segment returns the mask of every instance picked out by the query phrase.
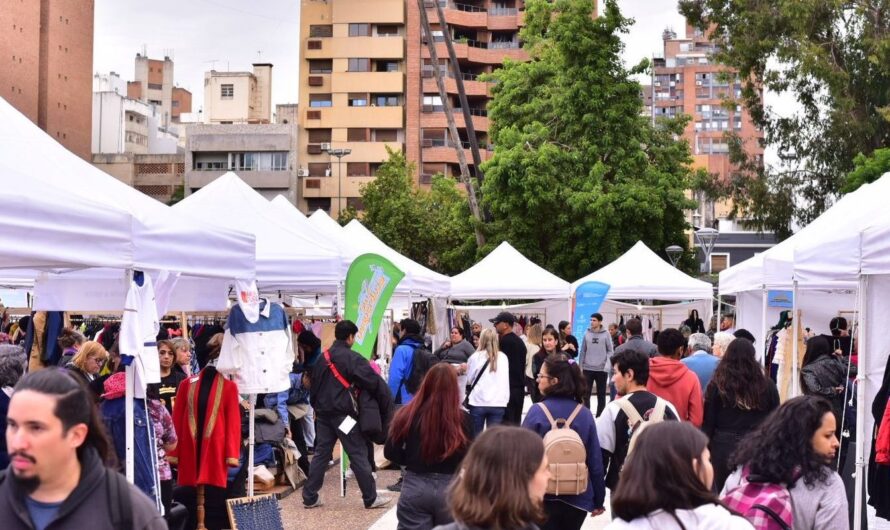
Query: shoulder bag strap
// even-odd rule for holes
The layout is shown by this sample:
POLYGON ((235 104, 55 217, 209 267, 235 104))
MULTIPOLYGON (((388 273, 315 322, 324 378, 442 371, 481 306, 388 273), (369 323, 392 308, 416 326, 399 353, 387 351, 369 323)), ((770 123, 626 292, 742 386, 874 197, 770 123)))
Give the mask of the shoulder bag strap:
POLYGON ((482 366, 480 370, 477 374, 473 382, 470 387, 467 391, 466 398, 468 399, 470 395, 478 383, 485 371, 485 370, 489 364, 489 360, 487 359, 482 366))
POLYGON ((664 419, 667 405, 667 401, 661 398, 657 398, 655 406, 653 412, 650 416, 650 420, 661 421, 664 419))
POLYGON ((568 429, 571 425, 573 421, 581 411, 583 405, 579 404, 578 404, 565 422, 564 427, 568 429))
POLYGON ((548 420, 551 425, 551 429, 556 430, 558 426, 556 421, 549 410, 543 402, 539 402, 538 404, 548 420))
POLYGON ((336 379, 340 382, 342 386, 348 390, 352 387, 348 382, 342 375, 334 364, 332 363, 329 350, 325 350, 323 354, 326 361, 332 373, 336 379))
POLYGON ((635 425, 643 420, 642 416, 638 412, 633 404, 632 404, 627 397, 616 400, 621 410, 626 414, 632 425, 635 425))

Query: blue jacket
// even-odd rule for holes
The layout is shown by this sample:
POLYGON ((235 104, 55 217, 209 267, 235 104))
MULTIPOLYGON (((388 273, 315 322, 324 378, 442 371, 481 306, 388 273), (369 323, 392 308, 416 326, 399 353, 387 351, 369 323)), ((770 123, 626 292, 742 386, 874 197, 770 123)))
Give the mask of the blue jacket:
POLYGON ((681 360, 687 367, 697 375, 701 385, 703 395, 720 361, 719 358, 705 351, 700 350, 695 352, 691 355, 681 360))
MULTIPOLYGON (((578 495, 555 495, 547 494, 544 500, 557 500, 588 512, 604 507, 605 491, 604 468, 594 419, 589 409, 582 406, 581 411, 571 424, 571 428, 578 433, 586 449, 589 478, 587 491, 578 495)), ((528 412, 522 426, 536 432, 543 438, 551 429, 551 425, 541 408, 541 403, 532 405, 528 412)), ((542 403, 546 405, 554 419, 568 418, 578 404, 574 399, 563 397, 546 397, 542 403)))
POLYGON ((403 405, 409 403, 413 396, 407 391, 406 384, 412 370, 413 364, 413 357, 415 349, 423 344, 417 337, 407 336, 400 341, 393 354, 392 361, 389 371, 389 378, 388 383, 394 399, 403 405))
POLYGON ((289 417, 287 405, 305 404, 309 404, 309 394, 308 390, 302 387, 302 373, 293 373, 292 371, 289 375, 291 385, 290 389, 277 393, 269 393, 264 396, 264 404, 267 409, 278 411, 279 418, 288 430, 290 426, 289 417))

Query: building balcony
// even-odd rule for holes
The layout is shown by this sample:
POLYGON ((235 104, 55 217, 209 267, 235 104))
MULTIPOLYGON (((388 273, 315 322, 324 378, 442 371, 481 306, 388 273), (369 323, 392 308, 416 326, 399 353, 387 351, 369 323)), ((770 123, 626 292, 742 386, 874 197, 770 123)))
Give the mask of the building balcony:
MULTIPOLYGON (((438 110, 438 107, 421 107, 422 111, 420 125, 423 128, 447 128, 447 119, 443 110, 438 110)), ((471 117, 475 131, 487 132, 489 129, 489 120, 487 116, 473 114, 471 117)), ((459 128, 466 128, 466 123, 462 111, 455 106, 454 111, 456 126, 459 128)), ((482 113, 485 109, 476 109, 470 112, 482 113)))
MULTIPOLYGON (((478 96, 491 97, 491 84, 486 82, 475 80, 470 80, 466 78, 463 81, 465 92, 467 96, 478 96)), ((432 70, 423 70, 423 93, 438 93, 438 86, 432 70)), ((457 85, 455 79, 450 74, 445 80, 446 91, 450 94, 458 94, 457 85)), ((471 74, 463 74, 468 77, 471 74)))
POLYGON ((331 74, 331 92, 336 93, 347 93, 351 92, 364 93, 368 92, 383 93, 400 93, 404 92, 404 81, 405 77, 402 72, 339 72, 331 74))
POLYGON ((374 59, 400 59, 405 57, 404 39, 400 38, 360 37, 331 37, 329 38, 307 38, 304 44, 305 59, 329 59, 351 57, 360 57, 374 59))
MULTIPOLYGON (((455 53, 458 59, 465 59, 474 63, 490 65, 502 65, 505 58, 518 61, 528 61, 528 53, 516 42, 493 43, 468 40, 454 42, 455 53)), ((437 53, 440 58, 448 58, 447 46, 441 42, 437 42, 437 53)), ((421 52, 423 58, 430 58, 428 50, 424 44, 421 52)))
MULTIPOLYGON (((267 188, 283 189, 290 188, 292 179, 294 172, 287 170, 279 171, 237 171, 238 176, 251 187, 260 189, 267 188)), ((230 170, 188 170, 185 174, 187 186, 192 189, 204 187, 230 170)))
POLYGON ((315 128, 359 128, 366 127, 399 129, 403 127, 403 120, 404 112, 401 106, 388 107, 311 107, 305 110, 303 126, 315 128))
MULTIPOLYGON (((421 141, 423 147, 421 157, 423 163, 439 163, 458 164, 459 162, 457 153, 451 142, 445 142, 441 140, 434 141, 426 140, 421 141)), ((474 164, 469 142, 462 142, 463 149, 465 158, 470 165, 474 164)), ((480 146, 480 154, 483 162, 491 158, 492 152, 484 147, 480 146)))
POLYGON ((308 198, 331 197, 336 201, 336 197, 357 197, 361 196, 361 187, 373 181, 374 177, 370 176, 356 177, 343 175, 343 177, 338 179, 336 173, 336 168, 332 177, 302 177, 300 185, 303 197, 308 198))

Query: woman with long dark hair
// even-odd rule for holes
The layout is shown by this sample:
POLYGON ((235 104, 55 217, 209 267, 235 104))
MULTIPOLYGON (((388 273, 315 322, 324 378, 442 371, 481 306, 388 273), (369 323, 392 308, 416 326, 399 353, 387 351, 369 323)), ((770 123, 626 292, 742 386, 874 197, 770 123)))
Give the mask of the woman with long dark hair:
POLYGON ((583 406, 587 385, 578 365, 569 362, 565 354, 558 353, 548 356, 544 361, 537 378, 539 390, 544 399, 530 408, 523 423, 524 427, 536 432, 543 438, 554 427, 551 421, 572 419, 561 428, 570 428, 577 433, 585 447, 588 476, 588 485, 584 492, 574 495, 546 495, 544 500, 547 522, 542 528, 546 530, 579 530, 589 514, 598 515, 604 512, 605 484, 602 457, 593 416, 590 410, 583 406))
POLYGON ((455 522, 435 530, 538 530, 537 524, 546 520, 542 504, 550 474, 548 463, 541 438, 529 430, 516 427, 496 426, 485 431, 472 445, 450 489, 449 502, 455 522))
POLYGON ((828 339, 823 336, 817 336, 808 340, 806 344, 806 352, 800 369, 800 383, 803 394, 825 397, 831 404, 839 430, 844 413, 846 389, 849 377, 857 375, 857 368, 849 362, 849 357, 844 357, 837 355, 828 339))
POLYGON ((757 426, 774 410, 779 406, 779 395, 775 384, 766 377, 761 366, 757 361, 753 344, 745 339, 734 339, 728 346, 705 391, 704 416, 702 430, 710 438, 709 447, 714 468, 716 490, 720 492, 731 471, 727 462, 741 439, 757 426))
POLYGON ((830 403, 825 399, 813 396, 800 396, 785 402, 754 431, 743 440, 729 462, 735 470, 728 478, 724 487, 725 493, 740 485, 752 475, 756 475, 759 481, 787 486, 791 496, 795 530, 835 530, 848 528, 848 505, 843 482, 839 475, 831 469, 830 465, 837 455, 839 443, 835 435, 835 419, 830 403))
POLYGON ((719 528, 733 530, 752 529, 751 524, 743 518, 730 513, 712 491, 713 474, 706 436, 689 423, 666 421, 648 426, 638 434, 633 453, 628 458, 621 472, 621 479, 612 496, 612 513, 615 518, 606 530, 679 529, 686 530, 719 528))
POLYGON ((392 422, 384 451, 386 458, 405 468, 397 510, 398 530, 429 529, 452 521, 445 499, 446 490, 468 449, 471 438, 471 424, 469 416, 461 410, 457 376, 454 369, 446 363, 438 363, 428 371, 417 393, 409 404, 400 409, 392 422))

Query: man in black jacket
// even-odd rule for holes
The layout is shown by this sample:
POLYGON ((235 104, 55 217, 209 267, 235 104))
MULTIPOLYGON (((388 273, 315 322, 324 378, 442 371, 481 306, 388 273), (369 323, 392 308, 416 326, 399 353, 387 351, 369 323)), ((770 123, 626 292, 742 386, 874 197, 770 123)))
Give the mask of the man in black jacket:
POLYGON ((45 369, 25 375, 17 384, 9 405, 6 432, 10 462, 9 468, 0 473, 0 528, 7 530, 80 528, 94 530, 137 528, 141 530, 164 530, 168 526, 151 500, 116 471, 104 466, 111 449, 89 391, 64 371, 45 369))
MULTIPOLYGON (((316 437, 315 454, 310 465, 308 478, 303 488, 303 500, 305 509, 323 506, 318 494, 323 485, 325 472, 332 455, 335 443, 339 439, 343 448, 349 456, 349 461, 361 491, 365 507, 369 509, 384 507, 391 502, 392 498, 378 495, 368 456, 368 440, 359 427, 356 406, 359 400, 350 395, 351 387, 360 392, 370 394, 385 412, 391 407, 392 397, 386 382, 373 371, 368 360, 351 350, 358 329, 352 321, 344 320, 337 323, 335 329, 335 342, 318 360, 312 369, 310 398, 316 417, 316 437)), ((382 423, 386 425, 386 418, 382 416, 382 423)))
POLYGON ((522 414, 525 392, 525 372, 527 349, 523 341, 512 331, 515 320, 514 316, 508 312, 500 312, 496 318, 489 320, 494 324, 499 336, 499 347, 508 359, 509 365, 509 373, 510 395, 503 421, 506 424, 520 425, 522 421, 522 414))

